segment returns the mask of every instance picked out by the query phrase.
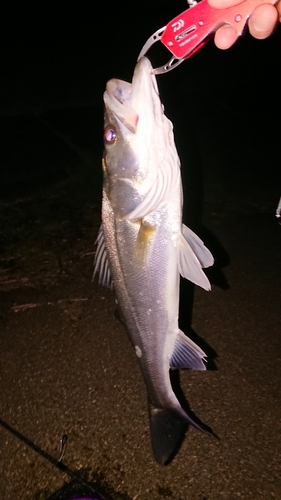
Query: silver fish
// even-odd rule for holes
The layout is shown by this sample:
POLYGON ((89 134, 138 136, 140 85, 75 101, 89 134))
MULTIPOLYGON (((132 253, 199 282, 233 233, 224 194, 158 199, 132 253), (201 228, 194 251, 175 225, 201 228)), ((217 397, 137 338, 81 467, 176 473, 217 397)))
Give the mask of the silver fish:
POLYGON ((174 453, 179 441, 189 423, 206 432, 206 426, 198 422, 184 411, 172 389, 169 370, 184 368, 204 370, 205 353, 179 329, 178 322, 180 274, 206 290, 210 290, 210 283, 201 268, 213 265, 213 257, 200 239, 182 223, 182 191, 180 163, 175 145, 172 124, 165 115, 160 99, 155 76, 151 73, 152 67, 148 59, 144 57, 137 63, 131 84, 114 78, 107 83, 104 95, 105 113, 103 172, 102 224, 98 238, 94 274, 99 271, 99 280, 102 284, 114 287, 119 307, 137 356, 147 388, 149 408, 152 450, 157 463, 166 464, 174 453))

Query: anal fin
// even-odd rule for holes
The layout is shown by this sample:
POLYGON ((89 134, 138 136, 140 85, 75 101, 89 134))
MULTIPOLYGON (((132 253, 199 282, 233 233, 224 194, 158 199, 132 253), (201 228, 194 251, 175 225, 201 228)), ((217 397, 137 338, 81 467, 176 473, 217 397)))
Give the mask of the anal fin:
POLYGON ((205 370, 206 368, 205 363, 204 365, 203 360, 206 360, 206 355, 203 350, 188 337, 179 329, 174 348, 170 361, 170 369, 177 369, 188 368, 196 370, 205 370))

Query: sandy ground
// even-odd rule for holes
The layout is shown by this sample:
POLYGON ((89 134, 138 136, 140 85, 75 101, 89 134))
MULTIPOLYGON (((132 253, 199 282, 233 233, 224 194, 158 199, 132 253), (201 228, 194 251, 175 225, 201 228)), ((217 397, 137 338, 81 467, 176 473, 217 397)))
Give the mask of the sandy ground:
POLYGON ((219 436, 218 440, 190 428, 174 461, 167 467, 158 466, 151 455, 145 387, 134 353, 123 326, 114 318, 114 294, 92 281, 94 245, 100 221, 100 157, 89 153, 85 147, 86 160, 81 159, 80 148, 75 168, 65 171, 60 180, 2 201, 0 208, 1 234, 1 352, 0 499, 42 500, 70 497, 70 489, 55 493, 74 480, 86 495, 85 482, 102 491, 107 498, 133 500, 169 499, 190 500, 281 499, 281 445, 280 396, 281 367, 280 328, 280 263, 281 229, 274 215, 279 196, 279 185, 271 181, 247 183, 242 172, 223 177, 215 171, 206 172, 201 224, 197 229, 215 255, 217 265, 209 274, 213 283, 212 292, 207 293, 196 288, 193 299, 190 293, 181 300, 192 313, 190 320, 193 336, 209 352, 211 369, 204 372, 181 372, 181 386, 192 409, 219 436), (58 465, 60 439, 64 433, 68 438, 63 464, 58 465))

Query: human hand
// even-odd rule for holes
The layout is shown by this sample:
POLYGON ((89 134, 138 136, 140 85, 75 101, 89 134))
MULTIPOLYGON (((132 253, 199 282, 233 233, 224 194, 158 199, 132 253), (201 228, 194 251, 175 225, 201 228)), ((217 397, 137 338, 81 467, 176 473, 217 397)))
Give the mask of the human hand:
MULTIPOLYGON (((277 23, 281 16, 281 5, 279 4, 276 6, 266 3, 256 7, 250 17, 248 24, 249 30, 252 36, 258 39, 264 39, 271 35, 275 28, 277 23)), ((238 37, 236 30, 233 27, 225 25, 217 30, 214 39, 216 46, 221 49, 227 49, 234 44, 238 37)), ((241 0, 208 0, 208 2, 212 7, 219 8, 226 8, 241 3, 241 0)))

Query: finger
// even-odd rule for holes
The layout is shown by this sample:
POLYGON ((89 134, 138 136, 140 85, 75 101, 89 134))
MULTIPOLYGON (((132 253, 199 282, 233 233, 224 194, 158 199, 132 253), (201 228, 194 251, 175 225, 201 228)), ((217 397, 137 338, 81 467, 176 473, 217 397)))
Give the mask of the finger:
POLYGON ((281 22, 281 2, 279 2, 276 6, 278 13, 279 18, 279 22, 281 22))
POLYGON ((230 7, 237 4, 241 3, 241 0, 208 0, 209 5, 210 5, 215 8, 222 9, 230 7))
POLYGON ((263 39, 269 36, 273 31, 278 21, 278 11, 273 5, 269 4, 263 4, 255 8, 249 20, 248 24, 251 35, 258 39, 263 39))
POLYGON ((223 50, 230 48, 235 42, 237 40, 238 36, 236 31, 233 27, 229 26, 222 26, 224 27, 219 28, 215 34, 214 41, 217 47, 223 50))

